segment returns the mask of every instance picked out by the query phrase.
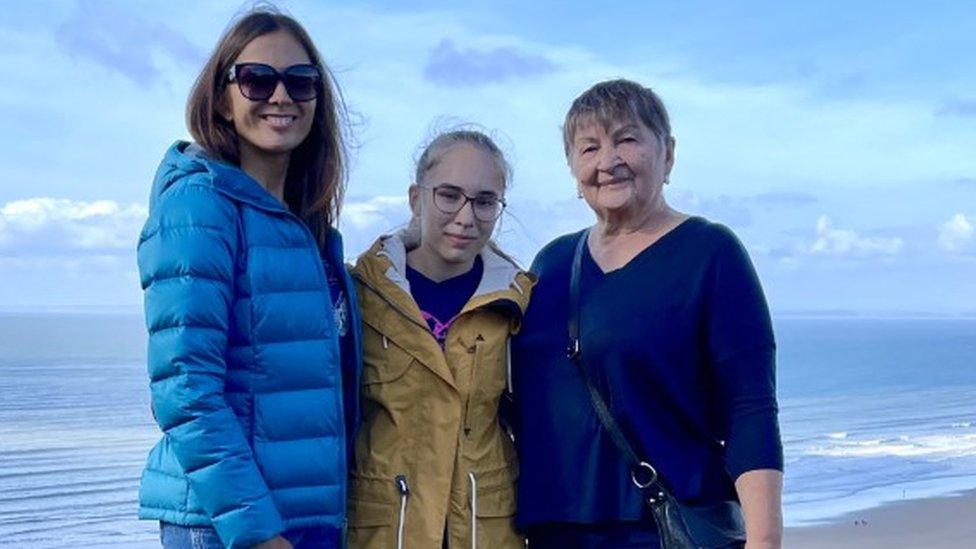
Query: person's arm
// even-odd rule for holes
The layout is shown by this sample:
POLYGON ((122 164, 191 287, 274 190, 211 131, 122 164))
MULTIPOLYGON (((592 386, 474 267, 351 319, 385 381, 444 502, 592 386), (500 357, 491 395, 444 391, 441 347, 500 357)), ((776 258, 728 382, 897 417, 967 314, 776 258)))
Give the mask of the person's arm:
POLYGON ((727 234, 717 251, 711 268, 708 301, 708 350, 713 369, 726 468, 735 485, 746 523, 748 549, 781 547, 782 529, 781 499, 783 458, 778 423, 778 408, 775 391, 775 346, 770 317, 758 278, 744 249, 731 234, 727 234))
POLYGON ((138 259, 149 338, 148 355, 152 410, 195 494, 225 546, 236 548, 250 547, 273 539, 284 530, 282 519, 254 458, 246 435, 224 396, 230 310, 233 298, 234 269, 237 246, 237 208, 212 188, 190 182, 179 182, 160 199, 139 240, 138 259))
POLYGON ((782 510, 781 497, 783 476, 781 471, 773 469, 761 469, 745 472, 736 479, 735 486, 741 503, 746 526, 747 541, 746 549, 779 549, 782 545, 782 510))
POLYGON ((281 536, 276 536, 276 537, 267 541, 255 545, 250 549, 293 549, 293 545, 285 538, 281 536))

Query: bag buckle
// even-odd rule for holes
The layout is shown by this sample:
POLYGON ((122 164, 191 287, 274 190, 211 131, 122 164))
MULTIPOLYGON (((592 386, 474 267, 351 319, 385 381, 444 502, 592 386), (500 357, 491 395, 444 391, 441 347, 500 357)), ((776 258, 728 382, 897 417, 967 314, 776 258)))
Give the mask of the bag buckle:
POLYGON ((571 359, 575 359, 579 355, 581 346, 579 338, 574 338, 571 342, 567 347, 566 351, 567 357, 571 359))
POLYGON ((643 461, 631 470, 631 478, 633 483, 640 489, 645 489, 657 481, 658 474, 655 468, 648 463, 643 461))

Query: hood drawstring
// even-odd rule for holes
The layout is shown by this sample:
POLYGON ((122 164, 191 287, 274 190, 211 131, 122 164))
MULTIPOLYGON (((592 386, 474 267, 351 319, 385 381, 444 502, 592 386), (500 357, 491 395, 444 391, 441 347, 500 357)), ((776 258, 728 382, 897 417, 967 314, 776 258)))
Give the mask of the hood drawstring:
POLYGON ((399 517, 397 531, 397 541, 396 545, 397 549, 403 549, 404 535, 407 502, 410 492, 405 475, 397 475, 394 480, 398 491, 401 497, 399 517))
POLYGON ((525 292, 518 283, 517 281, 513 281, 510 285, 512 287, 523 296, 525 295, 525 292))
POLYGON ((473 472, 469 472, 469 478, 471 486, 471 549, 477 549, 477 485, 475 476, 473 472))

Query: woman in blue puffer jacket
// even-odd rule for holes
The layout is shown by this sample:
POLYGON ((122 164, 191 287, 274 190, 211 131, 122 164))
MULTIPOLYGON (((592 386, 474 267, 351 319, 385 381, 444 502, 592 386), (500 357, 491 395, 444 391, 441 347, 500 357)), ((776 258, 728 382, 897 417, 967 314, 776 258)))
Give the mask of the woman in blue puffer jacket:
POLYGON ((359 322, 353 286, 343 266, 342 244, 335 224, 344 185, 343 108, 335 84, 306 32, 294 19, 267 9, 249 12, 225 33, 197 80, 188 102, 187 122, 196 144, 178 142, 167 151, 153 186, 149 218, 140 237, 138 257, 149 335, 148 359, 153 413, 164 434, 150 454, 141 484, 140 518, 160 520, 163 547, 334 547, 340 545, 345 522, 346 470, 358 407, 359 322))

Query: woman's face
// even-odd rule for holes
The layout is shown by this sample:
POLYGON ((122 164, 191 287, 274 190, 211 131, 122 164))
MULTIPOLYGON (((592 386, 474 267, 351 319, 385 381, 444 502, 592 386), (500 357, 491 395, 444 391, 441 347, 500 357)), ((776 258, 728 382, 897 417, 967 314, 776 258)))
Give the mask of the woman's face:
POLYGON ((470 201, 465 201, 465 197, 479 197, 483 206, 495 199, 503 199, 505 188, 504 177, 497 162, 490 154, 471 144, 457 143, 441 152, 439 160, 425 173, 424 180, 410 188, 409 194, 411 210, 418 219, 420 227, 420 250, 432 262, 445 268, 445 272, 469 266, 490 238, 497 220, 480 220, 474 213, 475 204, 470 201), (452 199, 466 202, 457 213, 445 213, 435 202, 434 192, 444 193, 448 200, 441 199, 441 206, 452 199))
POLYGON ((576 132, 570 153, 570 167, 580 192, 587 203, 601 218, 611 215, 639 214, 647 207, 663 202, 663 186, 674 162, 674 138, 661 140, 641 122, 633 120, 614 121, 607 128, 595 121, 581 128, 576 132))
MULTIPOLYGON (((226 112, 220 113, 233 124, 238 136, 242 157, 269 157, 289 154, 303 142, 308 135, 312 126, 317 99, 296 103, 288 94, 283 83, 278 82, 273 95, 265 101, 253 101, 243 95, 237 84, 232 83, 226 87, 226 112)), ((234 63, 261 63, 269 65, 280 72, 296 64, 306 64, 311 62, 307 52, 291 33, 280 30, 257 37, 247 44, 234 63)))

